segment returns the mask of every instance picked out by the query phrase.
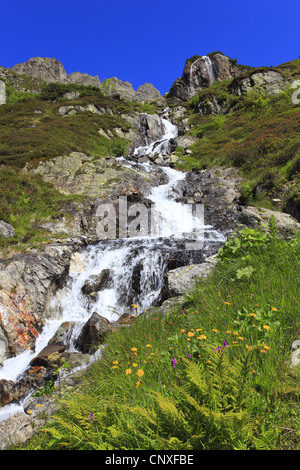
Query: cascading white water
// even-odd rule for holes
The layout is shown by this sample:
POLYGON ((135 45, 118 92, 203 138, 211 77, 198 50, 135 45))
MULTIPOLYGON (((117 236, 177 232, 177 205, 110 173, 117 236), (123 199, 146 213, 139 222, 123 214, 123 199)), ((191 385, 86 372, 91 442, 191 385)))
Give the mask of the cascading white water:
MULTIPOLYGON (((215 74, 211 60, 209 56, 202 56, 203 61, 204 60, 208 77, 209 79, 209 85, 211 85, 216 79, 215 74)), ((189 78, 189 84, 191 92, 195 94, 198 90, 195 89, 193 76, 194 66, 199 60, 201 58, 197 58, 191 65, 190 67, 189 78)))
POLYGON ((178 133, 177 127, 169 121, 163 118, 161 119, 164 129, 165 133, 160 139, 145 146, 141 146, 135 149, 134 155, 138 156, 145 155, 160 154, 165 155, 169 154, 170 145, 169 141, 173 138, 177 137, 178 133))
MULTIPOLYGON (((185 178, 185 174, 181 172, 168 167, 160 167, 169 179, 167 183, 153 188, 149 198, 154 204, 151 214, 152 225, 150 233, 146 236, 123 239, 101 241, 97 244, 90 246, 80 254, 83 268, 76 270, 71 270, 67 285, 55 295, 50 306, 53 312, 53 319, 47 321, 42 333, 37 340, 35 350, 25 352, 14 358, 6 360, 0 370, 0 378, 16 381, 27 368, 30 360, 42 350, 63 322, 76 322, 76 326, 73 330, 68 347, 69 352, 75 350, 74 342, 84 324, 95 311, 112 321, 117 320, 119 315, 132 310, 131 303, 138 305, 141 311, 153 305, 160 295, 164 280, 164 271, 166 266, 167 252, 176 249, 176 243, 194 230, 199 228, 199 221, 192 213, 187 205, 176 202, 169 197, 169 192, 176 183, 185 178), (110 270, 112 281, 110 285, 98 293, 96 297, 92 299, 84 295, 82 289, 86 281, 104 270, 110 270)), ((177 136, 177 127, 165 119, 162 119, 165 132, 161 139, 147 146, 136 149, 136 154, 149 154, 153 152, 168 152, 169 140, 177 136)), ((20 410, 20 404, 0 408, 0 422, 8 415, 20 410)), ((205 227, 214 240, 225 241, 223 235, 209 227, 205 227)), ((146 170, 157 169, 157 165, 147 163, 142 165, 146 170)), ((131 166, 138 164, 124 160, 124 164, 131 166)))
POLYGON ((215 75, 212 64, 211 59, 207 56, 203 56, 203 58, 205 62, 208 75, 209 79, 209 85, 211 85, 215 80, 215 75))
POLYGON ((189 77, 190 81, 190 88, 192 93, 195 93, 196 91, 194 87, 193 73, 193 69, 195 64, 199 59, 199 58, 197 59, 191 64, 190 69, 190 73, 189 77))

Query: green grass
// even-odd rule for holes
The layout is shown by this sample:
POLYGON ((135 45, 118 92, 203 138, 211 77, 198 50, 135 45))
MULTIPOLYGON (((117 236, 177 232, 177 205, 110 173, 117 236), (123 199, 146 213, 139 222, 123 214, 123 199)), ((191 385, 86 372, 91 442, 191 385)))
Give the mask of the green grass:
POLYGON ((49 232, 37 229, 36 225, 40 223, 57 219, 64 204, 70 201, 81 201, 83 198, 79 196, 65 196, 61 194, 49 184, 44 182, 40 176, 35 175, 25 172, 16 172, 16 168, 7 166, 1 169, 0 176, 0 219, 5 221, 13 226, 15 230, 15 237, 12 239, 0 239, 0 245, 1 249, 7 248, 11 245, 16 245, 20 243, 28 243, 30 244, 44 241, 49 238, 49 232))
POLYGON ((299 449, 299 369, 290 369, 291 344, 299 335, 300 284, 299 273, 300 237, 287 241, 276 238, 274 226, 270 237, 259 231, 247 232, 237 237, 240 243, 229 241, 220 253, 221 259, 211 277, 204 282, 200 282, 188 293, 184 307, 175 309, 168 317, 158 311, 148 315, 143 314, 131 325, 109 335, 106 340, 102 359, 96 362, 81 378, 79 389, 68 393, 62 401, 60 413, 25 448, 30 449, 110 449, 118 450, 149 449, 153 450, 208 449, 259 449, 278 450, 299 449))
MULTIPOLYGON (((222 82, 215 82, 211 87, 203 90, 184 105, 186 109, 190 127, 189 134, 198 140, 189 148, 193 153, 181 157, 178 167, 185 171, 200 168, 208 168, 216 166, 234 167, 238 169, 246 185, 250 186, 253 194, 256 187, 261 184, 265 184, 269 189, 261 196, 259 202, 263 205, 272 205, 272 198, 281 198, 283 207, 288 199, 300 192, 300 184, 298 162, 300 153, 300 139, 298 130, 300 122, 300 107, 292 102, 292 90, 288 89, 277 96, 266 95, 262 93, 249 93, 240 97, 233 95, 230 90, 232 80, 226 80, 222 82), (198 111, 198 105, 210 101, 213 97, 224 104, 227 111, 221 115, 200 115, 198 111)), ((300 76, 300 59, 275 68, 283 73, 284 77, 291 80, 300 76)))
POLYGON ((128 141, 119 137, 115 132, 114 128, 119 128, 126 132, 131 127, 121 115, 145 110, 143 106, 125 101, 112 100, 99 94, 91 96, 94 87, 70 87, 75 90, 79 89, 83 96, 73 101, 61 99, 62 93, 69 91, 69 87, 63 86, 50 88, 56 95, 45 99, 49 86, 43 88, 43 94, 34 94, 26 92, 16 92, 9 83, 9 99, 7 104, 0 107, 0 219, 10 223, 15 229, 16 235, 15 239, 0 239, 0 249, 19 243, 33 243, 47 239, 52 235, 35 227, 38 223, 57 218, 60 213, 63 203, 69 200, 75 201, 80 197, 74 196, 67 198, 39 178, 23 171, 25 166, 29 164, 35 167, 40 162, 62 155, 66 157, 73 151, 82 152, 95 157, 104 157, 108 155, 122 156, 127 151, 128 141), (85 106, 91 103, 102 108, 113 110, 113 114, 107 113, 100 115, 89 113, 79 113, 72 116, 64 117, 59 114, 59 107, 65 105, 76 105, 85 106), (112 132, 115 136, 110 140, 99 134, 99 129, 112 132), (51 101, 51 97, 55 97, 57 101, 51 101))

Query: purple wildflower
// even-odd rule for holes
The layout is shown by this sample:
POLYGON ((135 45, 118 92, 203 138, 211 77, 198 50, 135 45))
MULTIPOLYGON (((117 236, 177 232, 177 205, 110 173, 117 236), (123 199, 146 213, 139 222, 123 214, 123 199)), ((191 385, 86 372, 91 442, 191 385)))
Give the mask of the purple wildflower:
POLYGON ((177 362, 176 358, 173 357, 171 363, 172 367, 176 367, 177 362))
POLYGON ((187 353, 187 357, 190 358, 191 358, 191 354, 189 353, 187 353))
POLYGON ((95 413, 91 412, 88 419, 89 419, 89 420, 91 423, 94 418, 94 414, 95 413))

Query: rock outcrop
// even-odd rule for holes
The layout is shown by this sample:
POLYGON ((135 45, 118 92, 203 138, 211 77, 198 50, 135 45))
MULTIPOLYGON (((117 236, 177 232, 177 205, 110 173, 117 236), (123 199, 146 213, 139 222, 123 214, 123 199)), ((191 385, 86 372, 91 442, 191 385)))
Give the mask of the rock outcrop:
POLYGON ((287 85, 281 73, 271 70, 263 70, 261 71, 257 70, 255 72, 237 78, 233 81, 229 88, 232 93, 240 96, 247 93, 256 91, 260 93, 264 93, 277 96, 280 93, 286 89, 287 85))
POLYGON ((10 238, 15 236, 15 232, 12 226, 2 220, 0 220, 0 239, 1 237, 6 238, 10 238))
POLYGON ((146 83, 145 83, 138 88, 132 98, 133 101, 140 102, 144 102, 154 100, 161 98, 161 94, 160 93, 152 84, 146 83))
POLYGON ((64 285, 68 272, 73 247, 54 247, 48 246, 42 252, 32 253, 27 253, 16 255, 9 259, 0 259, 0 354, 1 364, 5 360, 33 347, 47 317, 47 305, 54 292, 64 285))
POLYGON ((6 85, 4 81, 2 80, 0 80, 0 105, 5 104, 6 104, 6 85))
POLYGON ((46 58, 36 57, 30 59, 24 63, 16 64, 12 69, 13 72, 37 78, 46 82, 53 82, 68 83, 68 75, 60 61, 54 58, 46 58))
POLYGON ((172 102, 182 102, 187 101, 201 90, 210 86, 215 81, 220 81, 234 78, 244 72, 243 68, 237 66, 234 60, 218 52, 217 53, 209 54, 209 56, 196 56, 187 60, 183 70, 182 77, 178 78, 173 84, 170 89, 168 97, 172 102))
POLYGON ((11 69, 15 73, 28 76, 48 83, 55 82, 65 84, 74 83, 80 85, 100 87, 105 95, 109 96, 117 94, 131 101, 144 102, 161 98, 160 92, 151 84, 146 83, 142 85, 135 91, 131 83, 127 81, 124 82, 116 77, 107 78, 101 83, 98 75, 94 76, 86 73, 76 72, 68 74, 61 62, 54 58, 48 58, 36 57, 30 59, 23 63, 17 64, 11 69))

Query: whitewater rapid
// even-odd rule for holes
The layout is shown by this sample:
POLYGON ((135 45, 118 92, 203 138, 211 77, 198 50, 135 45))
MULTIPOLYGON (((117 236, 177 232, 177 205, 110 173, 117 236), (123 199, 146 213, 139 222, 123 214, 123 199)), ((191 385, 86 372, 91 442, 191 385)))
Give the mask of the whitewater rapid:
MULTIPOLYGON (((50 305, 53 314, 52 319, 47 320, 41 334, 37 339, 34 351, 26 351, 16 357, 6 360, 0 370, 0 379, 17 381, 27 369, 30 361, 46 346, 61 324, 65 322, 76 322, 68 346, 68 351, 76 351, 75 342, 83 325, 89 319, 93 312, 97 312, 111 321, 115 321, 124 313, 132 311, 132 304, 138 305, 139 313, 153 305, 159 299, 164 282, 164 275, 169 256, 176 252, 178 243, 183 243, 192 233, 194 238, 205 232, 207 239, 219 242, 226 241, 221 233, 204 224, 202 219, 193 213, 191 206, 174 201, 170 196, 170 190, 186 177, 183 172, 167 167, 159 167, 166 175, 167 183, 154 187, 148 198, 152 202, 150 232, 141 236, 138 232, 133 236, 122 239, 100 240, 97 244, 91 245, 77 255, 77 262, 71 263, 69 277, 65 287, 59 290, 53 298, 50 305), (83 287, 87 281, 102 272, 109 269, 112 280, 109 286, 97 293, 96 297, 91 299, 83 293, 83 287)), ((169 151, 169 140, 177 136, 177 127, 163 118, 165 133, 162 138, 149 145, 137 148, 134 155, 148 155, 152 153, 165 153, 169 151)), ((21 403, 0 408, 0 421, 23 408, 21 403)), ((155 164, 146 163, 142 165, 143 170, 149 172, 158 168, 155 164)), ((134 167, 139 164, 119 158, 125 165, 134 167)))

